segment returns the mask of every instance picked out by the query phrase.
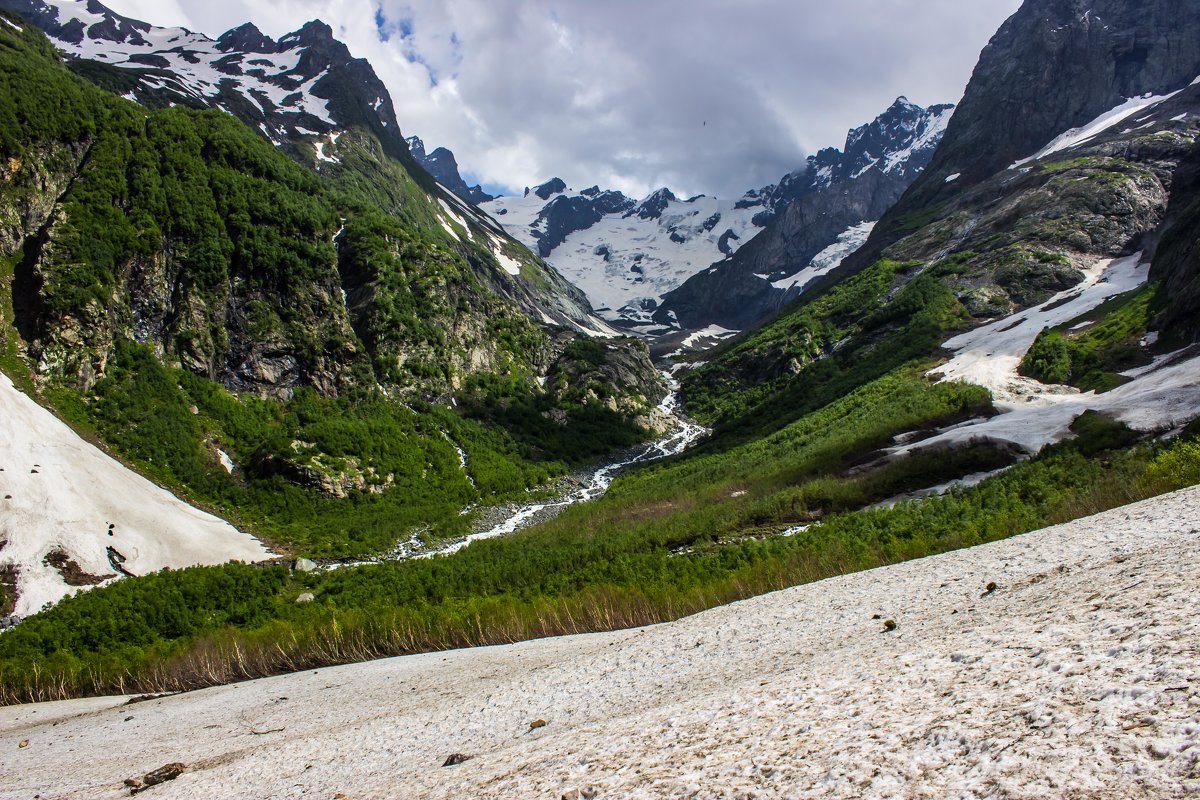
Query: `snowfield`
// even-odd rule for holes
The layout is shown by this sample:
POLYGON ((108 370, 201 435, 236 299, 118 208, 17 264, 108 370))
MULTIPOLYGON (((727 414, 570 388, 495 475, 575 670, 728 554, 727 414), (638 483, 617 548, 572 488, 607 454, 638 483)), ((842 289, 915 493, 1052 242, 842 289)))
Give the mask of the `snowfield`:
POLYGON ((26 617, 75 590, 45 558, 53 552, 64 553, 85 572, 97 577, 117 579, 116 565, 137 576, 169 567, 224 563, 231 560, 256 561, 272 557, 262 543, 216 517, 196 509, 132 471, 81 438, 60 420, 15 388, 8 377, 0 373, 0 567, 17 568, 18 601, 14 613, 26 617))
POLYGON ((999 415, 960 423, 916 443, 901 442, 887 452, 895 457, 915 451, 981 441, 1010 442, 1031 455, 1047 444, 1071 437, 1069 426, 1083 412, 1091 410, 1108 415, 1142 432, 1168 431, 1184 425, 1200 413, 1200 362, 1192 348, 1158 357, 1153 364, 1123 373, 1131 381, 1101 394, 1080 391, 1070 386, 1049 385, 1018 375, 1019 364, 1043 328, 1058 326, 1090 311, 1116 295, 1135 289, 1147 281, 1149 266, 1139 253, 1125 258, 1099 261, 1086 271, 1084 281, 1037 306, 974 329, 948 340, 943 346, 955 355, 944 365, 929 372, 944 381, 961 380, 990 389, 999 415))
POLYGON ((670 623, 642 629, 401 658, 320 670, 125 705, 122 697, 0 708, 0 798, 114 798, 128 795, 121 781, 177 760, 189 765, 182 777, 149 790, 162 798, 692 798, 1183 798, 1200 793, 1200 487, 1001 542, 778 592, 670 623), (454 752, 472 757, 458 766, 440 766, 454 752))

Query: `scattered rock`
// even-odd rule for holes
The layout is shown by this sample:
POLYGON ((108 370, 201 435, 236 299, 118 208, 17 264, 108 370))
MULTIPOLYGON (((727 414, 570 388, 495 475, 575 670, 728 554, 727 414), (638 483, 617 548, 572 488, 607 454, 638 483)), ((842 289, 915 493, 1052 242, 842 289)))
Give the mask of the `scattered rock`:
POLYGON ((985 586, 985 591, 980 597, 985 597, 995 592, 999 588, 995 582, 990 582, 985 586))
POLYGON ((891 632, 897 629, 897 623, 892 619, 885 619, 883 625, 884 623, 884 632, 891 632))
POLYGON ((310 592, 304 592, 299 595, 295 601, 297 604, 301 604, 311 602, 315 599, 314 593, 310 592))
POLYGON ((293 569, 298 572, 316 572, 320 567, 312 560, 305 558, 298 558, 293 563, 293 569))
POLYGON ((459 765, 472 758, 472 756, 459 753, 453 753, 446 758, 441 767, 446 767, 459 765))
POLYGON ((548 724, 544 719, 537 719, 529 723, 530 731, 535 730, 544 727, 548 724))
POLYGON ((134 789, 139 789, 143 787, 143 783, 141 778, 134 777, 125 779, 123 783, 127 786, 134 789))
POLYGON ((30 740, 26 739, 25 740, 21 740, 18 745, 19 749, 21 748, 25 748, 29 746, 29 741, 30 740))
POLYGON ((125 783, 131 787, 131 794, 136 794, 149 788, 178 778, 186 769, 186 765, 179 762, 173 762, 162 766, 143 775, 140 781, 141 785, 134 786, 129 780, 138 781, 137 778, 128 779, 125 783))

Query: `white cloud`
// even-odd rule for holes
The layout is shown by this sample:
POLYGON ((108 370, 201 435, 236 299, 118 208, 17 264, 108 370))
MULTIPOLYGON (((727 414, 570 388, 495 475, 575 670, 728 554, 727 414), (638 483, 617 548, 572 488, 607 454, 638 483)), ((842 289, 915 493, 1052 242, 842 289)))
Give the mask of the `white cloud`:
POLYGON ((847 129, 872 119, 900 93, 921 104, 958 100, 982 47, 1006 16, 1016 10, 1019 0, 843 0, 835 4, 808 0, 604 0, 196 0, 110 0, 113 9, 159 24, 183 24, 215 35, 248 19, 274 37, 295 29, 311 17, 325 19, 355 54, 368 58, 390 89, 403 131, 454 150, 461 166, 480 180, 516 189, 558 175, 577 187, 597 183, 638 195, 663 184, 685 193, 740 194, 744 189, 775 181, 818 147, 841 144, 847 129), (376 25, 377 13, 385 19, 384 42, 376 25))

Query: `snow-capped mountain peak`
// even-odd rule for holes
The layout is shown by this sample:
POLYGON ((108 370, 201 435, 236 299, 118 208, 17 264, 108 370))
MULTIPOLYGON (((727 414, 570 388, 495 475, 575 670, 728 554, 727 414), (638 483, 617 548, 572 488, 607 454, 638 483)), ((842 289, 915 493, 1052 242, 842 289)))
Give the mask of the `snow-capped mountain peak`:
MULTIPOLYGON (((881 194, 880 204, 862 203, 862 212, 876 215, 835 214, 832 228, 815 232, 812 250, 804 261, 763 278, 760 264, 750 271, 746 279, 760 284, 769 297, 748 302, 754 308, 740 309, 737 318, 756 318, 775 296, 798 291, 797 280, 787 280, 793 273, 824 274, 861 242, 870 225, 931 159, 954 106, 942 105, 924 109, 901 97, 876 119, 849 132, 844 151, 832 147, 820 151, 775 184, 751 189, 737 199, 726 200, 700 195, 682 201, 667 188, 658 189, 640 201, 593 186, 576 193, 557 177, 529 190, 520 198, 500 197, 482 206, 512 234, 556 267, 566 278, 582 288, 603 317, 645 332, 663 331, 679 319, 660 307, 667 295, 690 281, 706 281, 724 271, 741 248, 774 223, 791 204, 834 187, 843 187, 872 174, 860 194, 881 194)), ((728 307, 730 299, 722 288, 702 290, 728 307)), ((716 319, 692 326, 700 329, 716 319)))
POLYGON ((275 41, 248 22, 215 38, 183 28, 161 28, 120 15, 94 0, 0 0, 0 6, 21 14, 43 29, 67 56, 90 59, 114 67, 129 86, 126 96, 150 107, 174 104, 226 110, 257 128, 278 145, 305 136, 323 136, 361 122, 393 138, 401 135, 388 92, 365 59, 355 59, 326 23, 315 20, 275 41))

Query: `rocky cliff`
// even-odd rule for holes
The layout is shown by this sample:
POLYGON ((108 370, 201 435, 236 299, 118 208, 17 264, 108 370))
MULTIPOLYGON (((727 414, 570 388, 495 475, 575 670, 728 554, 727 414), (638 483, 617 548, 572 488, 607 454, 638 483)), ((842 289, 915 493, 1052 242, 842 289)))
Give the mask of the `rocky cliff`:
POLYGON ((444 147, 437 147, 431 152, 427 152, 423 141, 418 136, 410 136, 406 141, 414 160, 441 184, 465 201, 476 205, 492 200, 493 196, 483 191, 480 185, 468 186, 462 176, 456 159, 452 151, 444 147))

